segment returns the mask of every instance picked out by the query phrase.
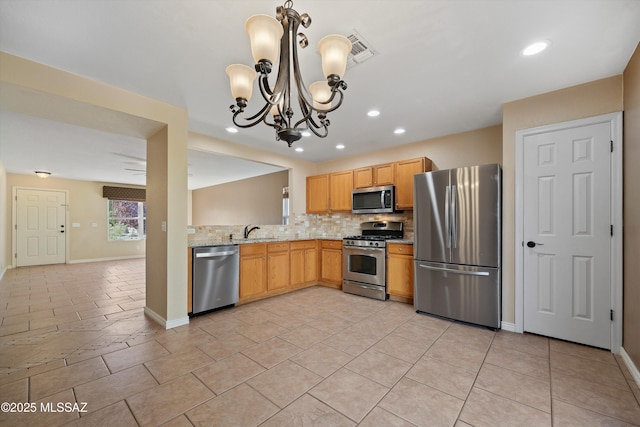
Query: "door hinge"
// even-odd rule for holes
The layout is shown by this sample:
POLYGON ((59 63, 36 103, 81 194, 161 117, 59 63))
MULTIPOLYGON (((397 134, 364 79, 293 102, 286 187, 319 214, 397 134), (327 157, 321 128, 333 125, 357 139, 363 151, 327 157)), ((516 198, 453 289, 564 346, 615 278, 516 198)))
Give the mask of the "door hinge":
POLYGON ((610 320, 613 321, 614 319, 614 311, 612 308, 610 311, 610 320))
POLYGON ((610 144, 610 152, 613 152, 614 148, 614 143, 611 139, 610 144))

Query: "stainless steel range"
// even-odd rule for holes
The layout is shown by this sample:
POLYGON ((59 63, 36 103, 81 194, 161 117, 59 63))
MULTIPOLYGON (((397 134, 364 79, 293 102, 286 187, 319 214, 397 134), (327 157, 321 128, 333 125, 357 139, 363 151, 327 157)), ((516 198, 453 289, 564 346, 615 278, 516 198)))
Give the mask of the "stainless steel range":
POLYGON ((403 223, 394 221, 374 221, 361 223, 362 234, 357 236, 348 236, 343 239, 343 292, 350 293, 382 300, 386 300, 388 296, 386 292, 386 240, 393 239, 401 239, 403 235, 403 223))

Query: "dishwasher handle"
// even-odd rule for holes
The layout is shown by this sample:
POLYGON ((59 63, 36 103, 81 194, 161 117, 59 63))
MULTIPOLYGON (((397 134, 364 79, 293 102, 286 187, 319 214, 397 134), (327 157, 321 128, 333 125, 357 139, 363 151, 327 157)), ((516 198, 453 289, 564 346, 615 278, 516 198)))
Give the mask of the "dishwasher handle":
POLYGON ((230 250, 232 251, 216 252, 200 252, 195 254, 196 259, 197 258, 212 258, 225 256, 234 255, 235 255, 239 252, 236 250, 230 250))

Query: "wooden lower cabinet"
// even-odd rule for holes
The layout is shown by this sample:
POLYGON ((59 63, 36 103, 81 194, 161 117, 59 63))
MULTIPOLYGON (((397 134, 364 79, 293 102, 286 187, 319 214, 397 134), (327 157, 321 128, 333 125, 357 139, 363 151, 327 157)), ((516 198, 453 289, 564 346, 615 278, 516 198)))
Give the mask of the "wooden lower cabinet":
POLYGON ((414 270, 413 245, 409 244, 388 243, 387 248, 387 294, 405 298, 413 298, 414 278, 414 270))
POLYGON ((342 283, 342 240, 321 240, 321 275, 320 280, 323 282, 340 287, 342 283))
POLYGON ((267 251, 266 244, 262 243, 246 244, 240 245, 239 297, 240 301, 260 295, 265 293, 267 289, 267 251))
POLYGON ((290 286, 290 265, 289 242, 283 242, 281 243, 271 243, 267 245, 267 266, 268 270, 267 291, 286 288, 290 286))
POLYGON ((290 243, 290 286, 297 286, 316 282, 318 279, 318 258, 317 243, 314 239, 307 241, 296 241, 290 243))

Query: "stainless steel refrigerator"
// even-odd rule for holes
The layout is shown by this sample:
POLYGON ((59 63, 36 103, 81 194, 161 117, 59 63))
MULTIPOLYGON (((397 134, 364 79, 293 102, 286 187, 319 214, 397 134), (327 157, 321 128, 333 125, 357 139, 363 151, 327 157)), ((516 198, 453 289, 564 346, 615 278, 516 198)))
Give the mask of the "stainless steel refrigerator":
POLYGON ((414 307, 416 311, 499 329, 501 320, 501 170, 498 163, 415 174, 414 179, 414 269, 415 274, 414 291, 414 307))

